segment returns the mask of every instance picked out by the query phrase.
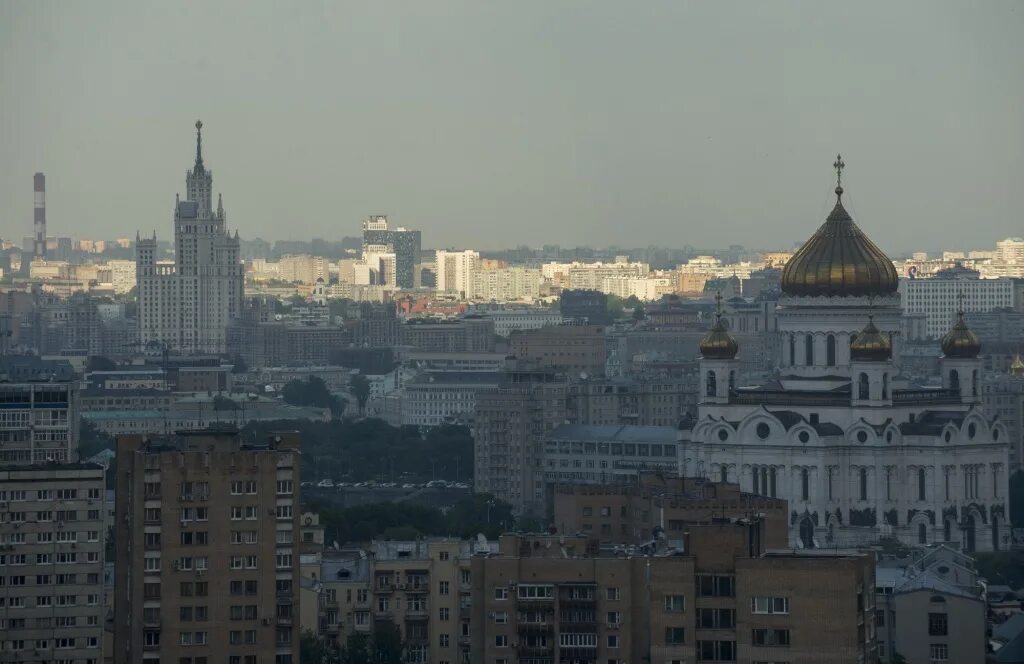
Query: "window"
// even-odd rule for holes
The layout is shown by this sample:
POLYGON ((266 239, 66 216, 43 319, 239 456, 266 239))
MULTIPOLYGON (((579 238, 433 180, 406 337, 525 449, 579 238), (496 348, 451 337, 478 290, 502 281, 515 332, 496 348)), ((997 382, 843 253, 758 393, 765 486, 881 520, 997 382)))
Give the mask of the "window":
POLYGON ((885 627, 885 613, 886 613, 884 609, 875 609, 875 627, 885 627))
POLYGON ((699 608, 697 611, 697 627, 701 629, 735 629, 735 610, 724 608, 699 608))
POLYGON ((946 613, 928 613, 928 632, 930 636, 944 636, 948 635, 948 618, 946 613))
POLYGON ((869 399, 869 381, 866 373, 860 373, 858 379, 858 399, 865 400, 869 399))
POLYGON ((685 611, 685 596, 681 595, 666 595, 664 599, 665 601, 665 612, 681 612, 685 611))
POLYGON ((714 372, 708 371, 706 378, 706 396, 711 397, 715 396, 717 392, 717 381, 716 376, 714 372))
POLYGON ((609 601, 616 601, 620 599, 620 591, 618 587, 606 587, 606 599, 609 601))
POLYGON ((809 471, 805 468, 801 470, 801 496, 802 500, 809 500, 809 471))
POLYGON ((860 500, 867 500, 868 492, 867 471, 864 467, 859 470, 859 490, 860 500))
POLYGON ((789 598, 785 597, 751 597, 751 611, 755 614, 789 614, 789 598))
POLYGON ((944 644, 931 644, 930 649, 930 658, 931 662, 944 662, 948 661, 948 645, 944 644))
POLYGON ((444 621, 448 621, 450 618, 450 612, 449 608, 445 607, 441 607, 439 610, 439 620, 444 621))
POLYGON ((813 366, 814 364, 813 339, 812 335, 808 334, 805 337, 805 365, 809 366, 813 366))
POLYGON ((836 341, 834 335, 829 334, 826 339, 826 365, 833 368, 836 364, 836 341))
POLYGON ((732 662, 736 660, 736 646, 735 641, 701 640, 697 642, 697 655, 698 661, 723 662, 732 662))
POLYGON ((917 472, 918 498, 919 501, 926 501, 926 472, 924 468, 919 468, 917 472))
POLYGON ((685 627, 672 626, 672 627, 665 627, 665 643, 671 645, 685 644, 685 627))
POLYGON ((788 629, 772 629, 756 628, 752 630, 752 644, 756 646, 788 646, 790 643, 790 634, 788 629))
POLYGON ((698 575, 698 591, 700 596, 705 597, 731 597, 735 596, 734 580, 733 576, 702 575, 698 575))
POLYGON ((439 595, 448 595, 450 591, 450 585, 448 581, 440 581, 439 584, 439 595))
POLYGON ((616 627, 621 625, 621 614, 617 611, 611 611, 607 612, 606 619, 607 625, 610 627, 616 627))
POLYGON ((508 647, 508 635, 495 635, 495 647, 501 648, 508 647))

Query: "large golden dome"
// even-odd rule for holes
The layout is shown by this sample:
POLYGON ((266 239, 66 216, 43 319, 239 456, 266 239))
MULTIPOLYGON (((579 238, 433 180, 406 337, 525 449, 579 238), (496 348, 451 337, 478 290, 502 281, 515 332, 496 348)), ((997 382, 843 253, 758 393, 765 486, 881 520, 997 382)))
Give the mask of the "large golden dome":
MULTIPOLYGON (((782 290, 786 295, 801 296, 880 296, 896 293, 898 286, 898 276, 892 261, 860 230, 841 203, 843 189, 840 183, 835 190, 837 197, 836 205, 823 224, 811 238, 807 240, 785 265, 782 275, 782 290)), ((840 173, 843 165, 841 158, 837 158, 835 166, 840 173)))

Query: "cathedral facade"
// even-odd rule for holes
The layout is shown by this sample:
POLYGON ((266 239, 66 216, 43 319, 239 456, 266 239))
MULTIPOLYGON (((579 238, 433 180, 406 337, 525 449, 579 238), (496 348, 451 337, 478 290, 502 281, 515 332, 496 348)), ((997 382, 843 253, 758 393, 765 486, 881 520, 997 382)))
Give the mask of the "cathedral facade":
POLYGON ((834 208, 820 229, 798 250, 784 268, 777 320, 781 346, 777 372, 766 382, 752 387, 739 384, 740 349, 719 318, 701 344, 701 395, 697 420, 683 434, 685 442, 683 472, 739 483, 743 489, 789 501, 790 544, 796 548, 837 547, 871 544, 890 537, 910 546, 949 541, 969 552, 1008 548, 1008 435, 1001 422, 986 418, 980 410, 980 344, 960 315, 942 341, 942 385, 912 385, 899 372, 900 314, 897 275, 889 258, 862 233, 843 206, 841 179, 834 208))
POLYGON ((214 211, 213 204, 212 172, 205 167, 202 157, 201 122, 197 122, 196 160, 193 169, 186 173, 186 201, 176 197, 174 211, 175 261, 157 261, 157 237, 136 240, 136 268, 138 291, 138 338, 144 347, 162 351, 188 353, 224 353, 226 349, 226 331, 229 324, 239 316, 244 284, 244 268, 239 259, 239 241, 237 230, 233 236, 226 230, 226 217, 220 195, 214 211))

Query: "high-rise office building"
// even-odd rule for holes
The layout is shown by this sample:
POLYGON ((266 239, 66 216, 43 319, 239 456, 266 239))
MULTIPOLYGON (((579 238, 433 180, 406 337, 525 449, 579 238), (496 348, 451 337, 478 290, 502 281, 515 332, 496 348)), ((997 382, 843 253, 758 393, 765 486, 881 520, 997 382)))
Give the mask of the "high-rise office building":
POLYGON ((119 533, 117 540, 115 598, 115 663, 168 662, 251 664, 259 663, 290 664, 298 661, 299 629, 297 602, 299 559, 297 531, 299 527, 298 435, 281 433, 262 443, 242 442, 237 432, 206 431, 181 434, 164 439, 127 436, 119 437, 116 502, 119 533))
POLYGON ((226 215, 219 195, 215 211, 213 207, 212 172, 204 166, 201 149, 201 122, 197 122, 197 145, 194 168, 186 174, 186 200, 176 199, 174 213, 176 262, 158 261, 156 237, 136 240, 136 271, 139 303, 138 320, 139 341, 144 344, 155 343, 167 350, 188 353, 225 353, 227 327, 240 313, 245 269, 239 258, 239 242, 237 230, 233 236, 226 230, 226 215))
POLYGON ((408 289, 417 287, 417 266, 421 260, 421 231, 399 227, 389 230, 387 217, 383 215, 373 215, 363 222, 363 251, 372 246, 385 246, 389 253, 394 255, 394 286, 408 289))

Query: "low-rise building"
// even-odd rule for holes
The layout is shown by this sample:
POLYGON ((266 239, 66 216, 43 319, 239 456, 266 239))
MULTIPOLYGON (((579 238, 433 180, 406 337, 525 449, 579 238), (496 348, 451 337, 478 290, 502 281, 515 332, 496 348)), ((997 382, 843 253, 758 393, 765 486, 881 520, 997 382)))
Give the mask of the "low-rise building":
POLYGON ((541 329, 513 332, 510 337, 510 353, 528 366, 553 369, 566 372, 572 375, 599 375, 604 373, 607 356, 605 330, 604 326, 584 325, 543 327, 541 329))
POLYGON ((642 544, 662 535, 671 540, 682 540, 691 525, 756 517, 764 519, 766 526, 766 548, 785 548, 788 543, 786 532, 788 515, 786 501, 744 492, 736 484, 715 482, 702 478, 686 478, 668 474, 643 472, 639 474, 634 483, 616 485, 560 484, 553 487, 551 502, 552 522, 559 532, 584 534, 596 538, 603 544, 642 544))
POLYGON ((939 545, 926 550, 914 552, 909 559, 880 561, 876 571, 876 604, 874 620, 878 633, 878 657, 895 658, 898 654, 909 664, 930 664, 934 662, 983 662, 986 650, 986 608, 984 584, 979 580, 973 559, 943 545, 939 545))
POLYGON ((564 424, 556 428, 544 437, 542 464, 544 481, 550 485, 562 483, 620 484, 637 478, 643 471, 661 471, 677 475, 681 475, 683 451, 678 429, 674 427, 656 426, 584 425, 564 424))

